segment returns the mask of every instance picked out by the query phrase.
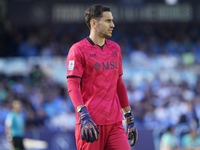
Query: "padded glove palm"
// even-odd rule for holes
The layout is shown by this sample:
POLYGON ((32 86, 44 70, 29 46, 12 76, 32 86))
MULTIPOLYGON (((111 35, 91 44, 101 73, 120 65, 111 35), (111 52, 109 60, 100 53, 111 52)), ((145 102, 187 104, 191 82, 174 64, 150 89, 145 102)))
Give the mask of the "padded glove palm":
POLYGON ((80 117, 81 121, 81 138, 82 140, 86 140, 87 144, 89 142, 93 143, 93 142, 98 140, 99 139, 98 134, 99 134, 99 130, 96 125, 91 118, 86 108, 87 107, 83 107, 78 113, 80 117))
POLYGON ((128 140, 132 140, 131 141, 130 145, 133 146, 134 146, 137 141, 138 137, 138 132, 134 123, 134 119, 132 114, 133 113, 129 112, 124 115, 126 120, 127 130, 128 140))

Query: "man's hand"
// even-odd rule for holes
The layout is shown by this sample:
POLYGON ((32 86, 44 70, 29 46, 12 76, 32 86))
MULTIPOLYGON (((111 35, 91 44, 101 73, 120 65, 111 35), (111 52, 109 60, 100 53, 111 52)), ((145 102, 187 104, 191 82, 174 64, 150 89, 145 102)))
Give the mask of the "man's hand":
POLYGON ((131 144, 129 145, 134 146, 137 141, 138 137, 138 132, 134 123, 134 119, 132 114, 131 111, 129 112, 124 115, 126 120, 127 130, 128 140, 131 140, 131 144))
POLYGON ((78 113, 80 117, 81 121, 81 138, 82 140, 86 140, 87 144, 89 142, 93 143, 93 142, 98 140, 99 139, 98 134, 99 134, 99 130, 96 125, 92 120, 86 108, 87 107, 82 107, 80 111, 78 113))

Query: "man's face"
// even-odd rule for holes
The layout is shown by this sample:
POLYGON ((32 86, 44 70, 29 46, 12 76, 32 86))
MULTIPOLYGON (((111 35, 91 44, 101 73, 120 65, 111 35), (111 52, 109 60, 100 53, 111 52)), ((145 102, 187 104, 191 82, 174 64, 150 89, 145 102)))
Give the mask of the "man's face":
POLYGON ((111 12, 103 12, 103 16, 98 20, 97 21, 97 32, 98 32, 100 37, 104 38, 108 38, 112 36, 112 31, 115 25, 114 25, 113 21, 113 17, 111 12))
POLYGON ((191 133, 192 138, 195 139, 198 135, 197 131, 196 130, 192 130, 191 133))
POLYGON ((19 112, 21 109, 21 103, 17 101, 14 101, 12 105, 13 105, 13 109, 17 112, 19 112))

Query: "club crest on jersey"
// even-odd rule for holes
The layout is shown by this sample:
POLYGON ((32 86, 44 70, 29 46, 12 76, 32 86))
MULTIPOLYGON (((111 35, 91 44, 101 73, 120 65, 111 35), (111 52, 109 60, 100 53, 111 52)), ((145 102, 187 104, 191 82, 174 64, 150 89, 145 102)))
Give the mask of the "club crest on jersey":
POLYGON ((116 51, 112 51, 112 55, 115 57, 117 57, 117 52, 116 51))
POLYGON ((74 60, 73 60, 69 61, 68 71, 69 70, 73 70, 74 68, 74 60))

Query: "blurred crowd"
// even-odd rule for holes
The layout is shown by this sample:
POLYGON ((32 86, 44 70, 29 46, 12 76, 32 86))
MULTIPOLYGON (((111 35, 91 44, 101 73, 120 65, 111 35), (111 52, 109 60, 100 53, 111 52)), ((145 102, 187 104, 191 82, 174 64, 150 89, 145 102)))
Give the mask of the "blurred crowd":
POLYGON ((22 116, 23 114, 26 124, 26 129, 32 129, 36 128, 39 129, 43 129, 58 130, 56 129, 65 130, 73 130, 75 121, 74 108, 69 97, 67 93, 66 87, 45 76, 39 66, 35 66, 35 68, 31 71, 29 75, 25 77, 23 76, 7 76, 3 74, 0 74, 0 108, 1 106, 0 113, 0 123, 1 127, 0 131, 3 131, 4 127, 4 123, 7 115, 11 109, 11 104, 12 100, 18 100, 22 101, 23 107, 22 116), (71 120, 69 123, 69 119, 71 120))
MULTIPOLYGON (((133 51, 142 51, 148 54, 148 56, 159 54, 170 53, 175 55, 179 55, 187 52, 191 52, 199 55, 200 43, 200 30, 198 22, 194 22, 186 23, 181 22, 177 23, 175 22, 153 23, 137 22, 135 23, 116 23, 115 26, 112 38, 111 39, 118 43, 121 47, 124 56, 129 54, 133 51)), ((8 15, 3 22, 3 43, 4 41, 3 49, 0 53, 0 55, 4 57, 15 56, 22 56, 26 57, 33 56, 66 56, 71 45, 76 42, 88 36, 89 34, 89 30, 85 23, 74 23, 62 25, 52 25, 38 26, 33 24, 28 26, 24 26, 16 27, 12 22, 8 15)))
MULTIPOLYGON (((198 126, 198 122, 200 118, 200 77, 199 73, 200 55, 200 25, 197 23, 150 23, 116 24, 115 30, 111 39, 115 41, 121 46, 123 58, 130 63, 129 68, 124 68, 124 75, 135 68, 142 67, 151 68, 153 65, 154 77, 150 80, 145 80, 136 85, 132 80, 125 79, 128 95, 135 119, 139 127, 152 128, 163 123, 176 125, 182 122, 188 122, 190 125, 196 122, 194 126, 198 126), (157 73, 159 67, 165 70, 175 69, 181 71, 185 70, 194 74, 195 79, 192 84, 186 80, 180 80, 178 83, 173 80, 168 80, 164 81, 157 73), (160 59, 160 63, 154 60, 160 59)), ((0 131, 3 131, 5 118, 11 108, 9 103, 14 99, 20 99, 23 103, 23 114, 26 121, 26 128, 40 128, 55 130, 74 130, 75 119, 74 108, 67 92, 67 87, 57 82, 45 74, 38 64, 27 76, 8 76, 2 73, 0 75, 0 131)), ((63 25, 38 27, 33 25, 22 27, 16 27, 8 17, 3 21, 3 32, 4 38, 3 51, 0 51, 0 55, 4 58, 11 57, 18 57, 47 56, 53 57, 55 56, 66 57, 69 49, 72 44, 88 36, 89 30, 85 24, 69 24, 63 25)))
POLYGON ((146 127, 148 128, 152 128, 163 123, 163 124, 176 125, 183 122, 193 123, 194 120, 199 120, 200 118, 200 78, 199 76, 197 83, 194 87, 190 87, 187 83, 183 81, 178 85, 172 82, 162 82, 158 79, 156 79, 151 82, 145 82, 140 86, 134 87, 133 84, 129 84, 127 87, 129 99, 133 112, 135 119, 146 127), (185 114, 190 116, 184 120, 181 118, 185 114))

